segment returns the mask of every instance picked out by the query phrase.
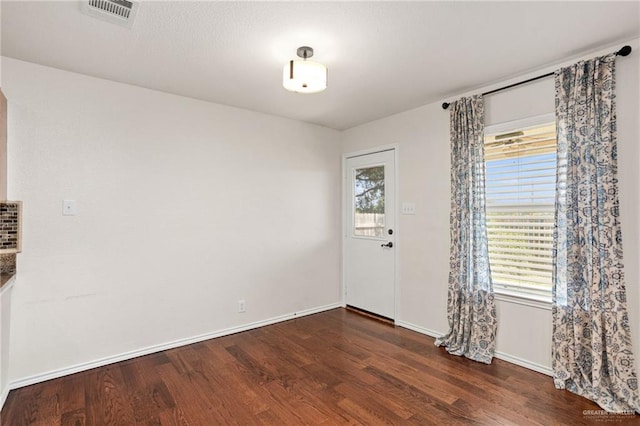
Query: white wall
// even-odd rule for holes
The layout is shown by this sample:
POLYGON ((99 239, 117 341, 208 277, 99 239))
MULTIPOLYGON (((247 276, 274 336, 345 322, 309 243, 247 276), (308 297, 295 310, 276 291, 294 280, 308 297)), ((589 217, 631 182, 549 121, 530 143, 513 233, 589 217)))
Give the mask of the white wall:
MULTIPOLYGON (((2 48, 1 50, 2 42, 2 36, 1 38, 2 30, 1 32, 2 26, 2 19, 1 21, 2 13, 2 2, 0 2, 0 58, 2 55, 2 48)), ((2 81, 1 76, 2 78, 2 68, 0 65, 0 81, 2 81)))
POLYGON ((4 58, 2 84, 9 102, 9 197, 24 202, 23 246, 13 297, 10 379, 19 384, 33 382, 71 367, 183 339, 340 303, 340 137, 337 131, 300 122, 185 98, 4 58), (78 200, 78 216, 62 216, 62 199, 78 200), (237 314, 237 300, 246 299, 247 313, 237 314))
MULTIPOLYGON (((433 335, 439 335, 447 331, 446 309, 449 260, 450 157, 449 140, 449 112, 441 109, 441 102, 456 99, 452 97, 435 103, 369 123, 343 132, 343 154, 393 143, 400 144, 400 202, 416 202, 417 215, 401 215, 399 241, 400 257, 399 324, 433 335)), ((640 359, 640 293, 638 289, 640 274, 640 201, 638 189, 640 182, 638 167, 640 156, 639 102, 640 40, 630 42, 635 51, 630 56, 617 59, 617 89, 621 214, 625 254, 626 277, 630 316, 636 359, 640 359)), ((502 358, 548 373, 551 367, 551 310, 499 300, 497 304, 499 319, 497 350, 502 358)), ((551 78, 486 97, 486 126, 554 112, 554 84, 551 78)), ((478 93, 551 71, 577 61, 579 57, 565 62, 472 92, 478 93)), ((601 51, 585 54, 584 59, 607 53, 619 48, 621 44, 601 51)))

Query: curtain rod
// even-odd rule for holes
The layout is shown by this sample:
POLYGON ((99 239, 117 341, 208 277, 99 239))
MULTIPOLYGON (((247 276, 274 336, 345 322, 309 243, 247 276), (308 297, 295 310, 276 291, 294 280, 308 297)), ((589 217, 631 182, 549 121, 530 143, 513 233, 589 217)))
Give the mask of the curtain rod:
MULTIPOLYGON (((515 83, 499 88, 483 93, 481 94, 484 96, 508 89, 528 83, 534 81, 554 75, 555 72, 551 72, 546 74, 531 78, 524 81, 519 82, 515 83)), ((632 49, 630 45, 625 45, 619 50, 615 54, 618 56, 627 56, 631 53, 632 49)), ((451 104, 447 102, 442 103, 442 108, 446 110, 451 104)))

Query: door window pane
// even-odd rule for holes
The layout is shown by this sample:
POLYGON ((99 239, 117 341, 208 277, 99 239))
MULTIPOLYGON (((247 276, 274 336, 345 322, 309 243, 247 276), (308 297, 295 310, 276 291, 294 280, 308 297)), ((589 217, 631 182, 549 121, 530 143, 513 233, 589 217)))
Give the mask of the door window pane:
POLYGON ((371 167, 356 169, 354 179, 354 210, 355 214, 354 221, 354 236, 384 237, 385 221, 384 217, 385 207, 385 191, 384 166, 371 167))

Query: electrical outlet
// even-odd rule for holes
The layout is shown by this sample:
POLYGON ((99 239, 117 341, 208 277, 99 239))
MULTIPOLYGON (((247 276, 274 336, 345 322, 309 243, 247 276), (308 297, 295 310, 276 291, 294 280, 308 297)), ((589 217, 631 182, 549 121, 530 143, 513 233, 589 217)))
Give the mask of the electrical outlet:
POLYGON ((63 200, 63 215, 68 216, 73 216, 77 215, 77 204, 76 200, 63 200))
POLYGON ((239 300, 238 303, 238 313, 244 313, 246 310, 245 300, 239 300))
POLYGON ((401 208, 401 213, 405 215, 415 215, 416 213, 416 207, 415 203, 411 202, 403 202, 401 208))

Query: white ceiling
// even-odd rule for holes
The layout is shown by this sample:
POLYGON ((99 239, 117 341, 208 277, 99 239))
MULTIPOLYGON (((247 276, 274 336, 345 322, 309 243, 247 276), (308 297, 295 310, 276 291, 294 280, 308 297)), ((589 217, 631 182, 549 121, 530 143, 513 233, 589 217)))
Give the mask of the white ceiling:
POLYGON ((598 47, 640 37, 640 2, 191 2, 141 2, 133 29, 127 29, 81 14, 78 1, 13 2, 2 0, 2 55, 76 72, 167 92, 343 129, 445 98, 553 63, 598 47), (304 95, 287 92, 281 87, 282 67, 302 44, 315 48, 315 60, 329 66, 329 88, 321 94, 304 95))

